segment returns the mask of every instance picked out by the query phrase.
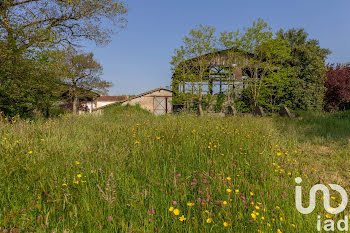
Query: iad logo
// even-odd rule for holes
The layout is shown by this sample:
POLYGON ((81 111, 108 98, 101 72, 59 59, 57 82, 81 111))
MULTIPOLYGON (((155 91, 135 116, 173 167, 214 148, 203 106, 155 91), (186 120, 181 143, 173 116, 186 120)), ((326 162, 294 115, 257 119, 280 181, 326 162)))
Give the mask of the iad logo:
MULTIPOLYGON (((330 188, 340 193, 342 200, 340 205, 336 208, 332 208, 330 205, 330 194, 329 190, 326 185, 318 184, 312 187, 309 194, 310 198, 309 202, 309 206, 305 208, 302 205, 302 186, 296 186, 295 195, 295 202, 297 210, 301 213, 306 215, 311 213, 315 209, 316 203, 316 195, 319 190, 323 193, 323 202, 325 210, 330 214, 338 214, 344 211, 347 205, 348 201, 348 197, 346 192, 341 186, 334 184, 329 184, 330 188)), ((318 216, 317 223, 317 231, 321 231, 322 228, 326 231, 335 231, 335 223, 332 219, 328 219, 324 221, 324 226, 322 227, 321 216, 318 216)), ((349 222, 348 216, 345 216, 344 220, 340 219, 337 223, 337 227, 339 231, 348 231, 348 220, 349 222)), ((296 184, 301 184, 302 180, 299 176, 295 180, 296 184)))
MULTIPOLYGON (((321 184, 317 184, 312 187, 310 191, 310 198, 309 205, 306 209, 302 205, 302 187, 300 186, 296 186, 296 191, 295 189, 296 195, 295 202, 297 210, 301 213, 304 214, 308 214, 312 212, 315 208, 316 204, 316 195, 317 191, 321 191, 323 192, 324 200, 324 207, 327 212, 331 214, 338 214, 344 211, 347 205, 348 201, 348 197, 346 192, 341 186, 334 184, 329 184, 330 188, 340 193, 342 200, 341 205, 336 208, 332 208, 330 205, 330 195, 329 190, 326 186, 321 184)), ((302 180, 299 176, 295 180, 296 184, 301 184, 302 180)))

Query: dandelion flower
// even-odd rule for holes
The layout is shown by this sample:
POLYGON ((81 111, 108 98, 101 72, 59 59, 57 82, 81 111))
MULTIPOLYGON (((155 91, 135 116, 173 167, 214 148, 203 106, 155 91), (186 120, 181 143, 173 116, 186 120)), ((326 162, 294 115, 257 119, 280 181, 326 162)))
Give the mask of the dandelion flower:
POLYGON ((188 205, 187 206, 191 207, 195 205, 196 204, 190 202, 186 204, 188 205))
POLYGON ((78 165, 81 163, 77 161, 76 162, 75 160, 75 164, 78 165))
POLYGON ((209 224, 212 223, 212 218, 209 218, 205 221, 209 224))
POLYGON ((226 205, 227 205, 227 201, 223 201, 223 204, 226 205))
POLYGON ((226 189, 227 192, 230 193, 233 191, 230 189, 226 189))
POLYGON ((229 181, 231 180, 231 177, 229 177, 225 178, 229 181))
POLYGON ((226 222, 223 223, 224 227, 228 227, 230 225, 226 222))
POLYGON ((80 174, 78 174, 77 177, 80 178, 83 176, 80 174))
POLYGON ((170 212, 173 212, 174 211, 174 207, 172 205, 169 209, 170 212))
POLYGON ((277 233, 281 233, 283 232, 279 229, 277 229, 277 233))
POLYGON ((178 209, 174 209, 173 212, 175 215, 179 215, 180 214, 180 210, 178 209))
POLYGON ((235 193, 239 193, 239 189, 237 189, 236 188, 235 193))

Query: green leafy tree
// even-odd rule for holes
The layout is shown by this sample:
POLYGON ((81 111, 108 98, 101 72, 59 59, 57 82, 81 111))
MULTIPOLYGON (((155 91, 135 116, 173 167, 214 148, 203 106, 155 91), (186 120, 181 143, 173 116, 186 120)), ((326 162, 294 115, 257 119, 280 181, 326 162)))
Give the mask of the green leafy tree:
POLYGON ((51 51, 29 50, 21 56, 15 54, 5 46, 0 47, 1 52, 0 61, 0 111, 4 112, 6 115, 13 116, 15 115, 28 116, 32 115, 35 110, 44 113, 45 117, 49 115, 50 105, 54 102, 58 100, 59 94, 59 90, 62 86, 62 82, 59 81, 55 67, 57 67, 57 62, 54 55, 51 51))
POLYGON ((97 1, 75 0, 2 0, 0 8, 0 39, 6 41, 8 46, 13 50, 22 51, 32 47, 45 47, 49 44, 73 44, 83 39, 95 41, 98 44, 104 44, 108 42, 111 34, 116 26, 124 27, 126 22, 125 16, 128 11, 124 3, 118 0, 101 0, 97 1))
POLYGON ((30 115, 35 110, 47 111, 61 91, 61 77, 59 59, 52 59, 43 54, 53 54, 57 48, 77 45, 84 40, 92 41, 99 45, 104 45, 108 43, 112 34, 119 28, 125 27, 127 10, 126 5, 123 1, 115 0, 101 0, 97 1, 73 0, 0 0, 0 6, 0 92, 0 109, 8 115, 30 115))
POLYGON ((103 68, 94 58, 93 53, 87 53, 79 52, 70 46, 63 54, 62 68, 63 72, 63 78, 65 83, 68 84, 69 91, 69 95, 73 101, 73 114, 77 114, 78 109, 79 105, 79 98, 87 91, 91 91, 99 93, 106 93, 108 88, 112 85, 111 83, 103 80, 99 77, 102 75, 103 68))
POLYGON ((324 103, 323 104, 325 91, 324 83, 326 79, 326 70, 325 61, 330 52, 328 49, 321 48, 318 41, 314 39, 308 39, 308 35, 304 29, 291 29, 286 31, 282 30, 277 32, 277 36, 282 39, 288 41, 288 46, 291 50, 291 55, 287 62, 287 66, 293 67, 290 77, 292 79, 293 93, 293 100, 291 104, 294 109, 311 110, 322 110, 324 103))
POLYGON ((248 70, 248 79, 249 85, 246 89, 243 94, 249 95, 248 99, 246 95, 245 99, 250 101, 253 106, 257 105, 261 97, 260 94, 264 84, 265 84, 265 79, 268 74, 274 72, 278 72, 280 67, 282 67, 286 59, 288 59, 290 54, 290 48, 288 48, 288 42, 278 37, 274 37, 271 29, 265 21, 260 19, 252 23, 251 27, 245 28, 242 32, 238 31, 234 32, 225 32, 221 34, 221 38, 218 40, 227 48, 233 48, 238 51, 247 55, 247 58, 242 65, 248 70))
POLYGON ((200 25, 191 30, 188 35, 183 38, 183 45, 181 45, 179 49, 175 49, 175 54, 172 59, 173 70, 176 70, 177 75, 183 75, 182 80, 186 80, 192 82, 192 88, 194 88, 196 93, 198 97, 198 106, 200 115, 203 115, 203 81, 208 74, 211 61, 211 57, 214 56, 214 52, 217 51, 216 47, 217 39, 215 33, 216 29, 212 27, 204 25, 200 25))

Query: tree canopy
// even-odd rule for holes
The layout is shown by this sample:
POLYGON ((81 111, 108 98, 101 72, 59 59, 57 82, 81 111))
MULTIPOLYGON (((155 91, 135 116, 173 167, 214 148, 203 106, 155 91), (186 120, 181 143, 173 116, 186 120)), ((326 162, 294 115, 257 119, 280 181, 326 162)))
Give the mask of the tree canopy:
MULTIPOLYGON (((231 80, 233 86, 237 86, 235 75, 239 68, 243 73, 244 79, 239 91, 230 90, 234 95, 236 104, 240 106, 242 111, 250 111, 259 104, 270 111, 275 111, 284 105, 293 109, 310 110, 321 110, 323 106, 325 73, 325 60, 330 51, 319 46, 319 42, 314 39, 308 39, 308 34, 302 29, 280 30, 275 34, 264 20, 259 19, 249 27, 234 31, 226 31, 216 34, 215 28, 201 25, 190 31, 189 35, 184 37, 183 42, 179 49, 175 49, 175 53, 171 62, 175 76, 173 76, 173 88, 178 88, 179 83, 191 81, 193 86, 202 86, 203 76, 205 76, 209 86, 215 77, 223 70, 228 70, 226 80, 231 80), (204 64, 203 71, 207 73, 201 75, 197 66, 189 64, 200 61, 204 64), (210 77, 210 71, 214 67, 218 72, 210 77), (222 61, 218 68, 218 56, 222 61)), ((184 94, 180 93, 177 98, 186 95, 186 90, 182 87, 184 94)), ((199 97, 188 95, 189 98, 195 99, 199 97)), ((202 95, 201 88, 197 94, 202 95)), ((228 91, 226 95, 232 95, 228 91)))
POLYGON ((83 41, 92 41, 99 45, 108 45, 111 35, 121 28, 125 27, 127 22, 126 17, 128 9, 125 2, 118 0, 101 0, 97 1, 83 0, 1 0, 0 5, 0 110, 7 115, 31 116, 34 111, 44 112, 48 116, 49 109, 60 100, 62 93, 72 93, 72 90, 106 90, 110 83, 100 80, 102 68, 93 58, 93 53, 74 53, 73 47, 79 47, 83 41), (66 81, 78 79, 70 83, 66 81))

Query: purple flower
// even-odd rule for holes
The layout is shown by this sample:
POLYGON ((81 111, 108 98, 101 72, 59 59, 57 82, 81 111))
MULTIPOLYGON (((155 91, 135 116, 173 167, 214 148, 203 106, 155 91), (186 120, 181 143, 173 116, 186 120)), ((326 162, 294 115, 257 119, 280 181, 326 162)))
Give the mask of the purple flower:
POLYGON ((174 205, 177 205, 177 203, 178 202, 174 201, 173 200, 172 205, 176 206, 174 205))
POLYGON ((111 216, 109 216, 109 221, 113 221, 113 217, 111 216))
POLYGON ((205 184, 206 184, 207 180, 206 182, 206 178, 205 180, 204 178, 202 182, 205 184))
POLYGON ((177 174, 176 177, 177 178, 181 177, 181 174, 177 174))

